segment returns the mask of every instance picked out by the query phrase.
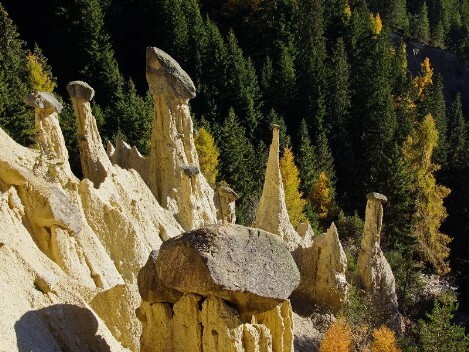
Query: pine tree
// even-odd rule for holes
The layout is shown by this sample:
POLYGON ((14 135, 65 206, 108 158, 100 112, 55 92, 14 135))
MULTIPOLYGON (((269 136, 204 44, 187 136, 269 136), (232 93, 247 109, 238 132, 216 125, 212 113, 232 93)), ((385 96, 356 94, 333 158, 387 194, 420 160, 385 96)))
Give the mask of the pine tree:
POLYGON ((259 177, 254 148, 247 138, 245 130, 239 122, 233 110, 231 108, 229 113, 222 126, 220 133, 220 162, 219 166, 220 180, 226 181, 240 196, 237 208, 237 218, 241 224, 250 224, 254 217, 255 205, 254 203, 259 195, 259 189, 257 180, 259 177))
POLYGON ((448 139, 449 153, 448 168, 455 169, 462 169, 469 165, 468 146, 468 129, 463 115, 462 108, 461 97, 458 93, 451 107, 450 119, 449 120, 448 139))
POLYGON ((351 121, 350 111, 351 107, 350 78, 350 67, 347 57, 343 40, 339 38, 332 54, 328 79, 328 87, 327 104, 329 108, 328 115, 326 120, 329 125, 329 137, 330 145, 333 157, 336 162, 337 180, 338 194, 344 194, 351 185, 351 180, 348 175, 353 166, 353 158, 352 143, 350 139, 351 121))
MULTIPOLYGON (((298 33, 298 41, 297 45, 298 51, 296 68, 298 66, 298 88, 302 93, 301 99, 298 103, 298 108, 300 112, 300 117, 311 119, 310 127, 314 136, 317 132, 317 120, 323 121, 324 115, 324 103, 326 87, 325 64, 326 52, 323 21, 324 15, 322 0, 302 0, 298 2, 299 6, 298 33)), ((295 121, 292 123, 300 123, 299 119, 295 121)))
POLYGON ((427 314, 427 320, 419 320, 419 336, 421 351, 426 352, 435 352, 440 351, 443 345, 445 352, 452 352, 467 351, 469 348, 469 336, 465 334, 464 328, 452 323, 454 312, 458 309, 458 305, 452 297, 444 296, 438 300, 435 300, 432 312, 427 314))
POLYGON ((256 73, 251 60, 245 58, 241 49, 238 45, 234 32, 231 31, 228 36, 227 83, 227 98, 229 103, 240 117, 244 127, 248 134, 249 138, 253 139, 257 126, 262 119, 261 110, 261 94, 256 73))
POLYGON ((218 174, 219 152, 214 139, 208 130, 202 127, 197 132, 195 140, 195 146, 199 157, 200 167, 203 174, 206 178, 209 184, 213 187, 215 186, 216 180, 218 174))
POLYGON ((440 227, 447 215, 443 202, 444 198, 450 193, 449 189, 436 183, 434 172, 438 170, 439 166, 432 163, 432 154, 438 139, 438 133, 433 118, 428 114, 422 122, 418 124, 415 130, 409 137, 404 146, 404 156, 409 172, 414 175, 413 186, 416 196, 416 210, 413 219, 413 225, 414 231, 419 243, 418 247, 421 258, 431 265, 439 273, 445 273, 449 271, 447 260, 449 253, 448 245, 451 240, 448 236, 440 232, 440 227))
POLYGON ((31 143, 34 138, 34 114, 32 109, 27 108, 23 101, 30 92, 29 75, 27 63, 27 59, 24 42, 20 39, 15 26, 2 5, 0 3, 0 108, 0 127, 4 129, 14 139, 19 143, 26 145, 31 143))
MULTIPOLYGON (((348 192, 356 209, 360 209, 359 204, 364 194, 377 189, 390 176, 386 167, 386 154, 393 149, 396 143, 397 126, 397 118, 394 108, 394 100, 392 95, 391 50, 392 45, 384 33, 372 38, 363 33, 363 40, 357 44, 353 60, 356 64, 354 68, 352 86, 354 93, 352 97, 352 138, 356 158, 354 180, 360 180, 358 184, 354 185, 348 192)), ((384 194, 387 189, 381 189, 384 194)))
POLYGON ((428 43, 430 38, 430 25, 428 15, 428 10, 426 2, 424 1, 419 10, 413 19, 412 24, 413 31, 412 32, 413 37, 425 43, 428 43))
POLYGON ((227 89, 227 82, 228 52, 224 39, 215 23, 207 18, 206 25, 207 40, 206 45, 203 49, 202 64, 204 68, 202 74, 199 90, 199 96, 196 98, 195 107, 193 103, 192 105, 197 116, 204 115, 210 123, 223 121, 223 117, 227 115, 230 107, 226 99, 221 99, 227 89))
POLYGON ((299 134, 298 139, 299 143, 297 148, 298 152, 297 162, 301 181, 301 192, 306 195, 308 195, 312 187, 313 183, 317 178, 319 176, 319 172, 316 157, 316 151, 314 146, 311 142, 308 129, 305 120, 302 120, 300 126, 299 134))
POLYGON ((317 169, 321 172, 325 172, 329 180, 333 183, 335 183, 334 160, 332 154, 326 134, 324 130, 320 130, 319 134, 317 138, 315 149, 316 149, 316 155, 317 169))
POLYGON ((388 6, 388 11, 384 12, 384 19, 386 23, 388 23, 391 28, 399 33, 404 34, 408 34, 410 25, 409 19, 406 6, 406 0, 393 0, 388 6))
POLYGON ((299 191, 300 183, 299 172, 294 162, 294 156, 291 148, 288 146, 283 149, 283 154, 280 160, 280 168, 285 194, 285 201, 291 224, 296 228, 298 224, 306 220, 303 211, 306 202, 303 198, 303 194, 299 191))
POLYGON ((153 119, 153 101, 149 93, 144 97, 139 96, 131 79, 126 82, 120 99, 114 105, 112 112, 116 116, 114 120, 115 125, 114 128, 123 134, 125 141, 131 145, 135 145, 140 152, 145 155, 149 152, 150 146, 151 126, 153 119))

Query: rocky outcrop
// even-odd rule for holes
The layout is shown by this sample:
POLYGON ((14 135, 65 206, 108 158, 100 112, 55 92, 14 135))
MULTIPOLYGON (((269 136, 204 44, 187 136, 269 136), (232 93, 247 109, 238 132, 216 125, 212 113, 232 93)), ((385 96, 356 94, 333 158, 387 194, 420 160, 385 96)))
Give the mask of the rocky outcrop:
POLYGON ((339 239, 337 229, 333 222, 327 232, 314 237, 312 245, 303 247, 299 246, 293 253, 296 262, 301 274, 301 280, 300 284, 291 297, 294 306, 299 311, 306 311, 314 304, 321 306, 335 312, 339 309, 345 300, 348 287, 345 275, 347 267, 347 259, 339 239))
MULTIPOLYGON (((286 246, 280 238, 261 230, 235 225, 214 225, 209 227, 191 231, 162 243, 155 265, 152 256, 139 274, 154 284, 150 287, 146 286, 147 281, 139 280, 139 286, 142 297, 152 303, 156 301, 173 302, 168 296, 161 300, 162 293, 157 290, 160 281, 164 286, 181 293, 194 293, 204 296, 214 295, 225 300, 242 312, 270 310, 288 297, 299 282, 299 274, 293 259, 286 246), (149 269, 156 270, 157 278, 151 276, 149 269)), ((177 295, 171 293, 171 297, 178 299, 177 295)))
MULTIPOLYGON (((52 342, 43 343, 40 336, 68 334, 73 332, 56 332, 68 325, 77 310, 92 321, 99 331, 105 330, 113 344, 119 345, 118 341, 133 350, 139 350, 140 323, 134 315, 136 290, 120 289, 137 284, 137 272, 145 263, 151 250, 158 248, 164 240, 182 233, 182 228, 171 213, 161 207, 139 174, 133 170, 125 170, 111 163, 104 150, 89 103, 95 92, 85 82, 72 82, 68 87, 77 116, 81 161, 86 179, 81 181, 73 175, 68 160, 68 155, 58 120, 61 106, 50 93, 38 92, 29 96, 27 102, 34 107, 38 141, 36 149, 22 147, 16 143, 0 129, 0 191, 8 194, 8 204, 17 215, 25 233, 38 253, 52 270, 39 268, 32 278, 31 291, 39 290, 45 295, 58 295, 55 299, 46 300, 39 305, 32 303, 18 303, 23 313, 27 311, 26 305, 47 312, 51 304, 67 302, 65 317, 55 316, 35 329, 32 324, 27 334, 32 335, 31 346, 35 344, 45 350, 58 349, 52 342), (61 285, 62 279, 72 288, 65 290, 61 285), (110 330, 106 328, 101 319, 109 323, 110 330)), ((30 252, 24 253, 21 249, 24 243, 17 243, 14 233, 1 230, 1 234, 6 236, 4 243, 18 244, 15 254, 17 260, 27 263, 30 252)), ((105 350, 99 339, 82 341, 96 350, 105 350)), ((3 287, 5 292, 12 290, 17 283, 11 280, 3 287)), ((65 336, 63 350, 68 344, 75 345, 71 336, 65 336)), ((14 320, 4 322, 13 331, 14 320)), ((24 302, 30 302, 34 294, 29 293, 24 302)), ((7 300, 14 306, 16 301, 9 296, 7 300)), ((32 271, 26 263, 23 270, 32 271)), ((61 308, 51 314, 61 313, 61 308)), ((8 327, 3 325, 1 333, 8 327)), ((20 294, 18 300, 25 299, 20 294)), ((6 262, 4 268, 10 268, 6 262)), ((119 350, 122 346, 111 349, 119 350)))
POLYGON ((110 330, 113 336, 117 338, 122 345, 132 351, 139 351, 140 347, 139 337, 142 331, 141 326, 135 319, 135 310, 140 306, 140 297, 136 285, 124 284, 122 285, 117 285, 110 289, 102 291, 95 295, 89 304, 92 308, 99 316, 110 330))
POLYGON ((273 135, 272 142, 270 147, 262 195, 260 199, 256 215, 254 226, 278 235, 286 241, 290 250, 295 249, 301 240, 290 222, 285 202, 285 196, 279 164, 279 126, 273 124, 273 135))
POLYGON ((286 246, 280 238, 260 230, 234 225, 217 225, 189 232, 163 243, 155 261, 156 252, 152 252, 146 266, 139 272, 139 288, 143 301, 136 314, 143 323, 141 341, 142 351, 218 351, 293 351, 293 313, 287 298, 299 280, 297 269, 286 246), (179 291, 179 297, 173 293, 179 291))
POLYGON ((5 351, 50 351, 71 350, 72 346, 74 351, 122 351, 126 350, 115 338, 102 320, 88 304, 86 298, 93 295, 93 290, 82 283, 87 284, 86 275, 81 279, 72 277, 41 251, 31 235, 31 229, 24 212, 25 208, 14 186, 4 192, 0 192, 0 268, 0 321, 1 349, 5 351))
POLYGON ((394 317, 398 314, 398 307, 397 298, 395 290, 395 280, 391 268, 384 255, 380 247, 380 239, 383 217, 383 204, 388 200, 384 195, 377 193, 369 193, 367 196, 367 202, 365 214, 365 220, 364 231, 357 263, 357 275, 359 283, 364 290, 374 298, 384 315, 394 317))
POLYGON ((221 299, 214 296, 204 297, 193 294, 186 294, 173 305, 166 303, 160 303, 150 304, 143 302, 137 313, 143 324, 143 328, 141 340, 141 352, 175 351, 182 352, 252 352, 258 351, 273 352, 293 352, 293 322, 291 306, 288 301, 281 303, 272 310, 256 315, 250 315, 248 321, 240 316, 238 312, 221 299))
POLYGON ((170 213, 160 206, 138 173, 133 170, 123 170, 118 166, 111 163, 104 149, 97 127, 96 121, 92 113, 89 100, 94 96, 94 91, 87 83, 76 81, 68 84, 67 89, 71 95, 77 119, 79 136, 80 156, 85 178, 78 186, 82 206, 88 222, 103 244, 126 282, 135 284, 137 272, 145 262, 149 251, 159 247, 163 240, 178 235, 182 230, 180 226, 170 213), (119 242, 115 242, 118 235, 119 242), (123 245, 127 250, 123 251, 123 245))

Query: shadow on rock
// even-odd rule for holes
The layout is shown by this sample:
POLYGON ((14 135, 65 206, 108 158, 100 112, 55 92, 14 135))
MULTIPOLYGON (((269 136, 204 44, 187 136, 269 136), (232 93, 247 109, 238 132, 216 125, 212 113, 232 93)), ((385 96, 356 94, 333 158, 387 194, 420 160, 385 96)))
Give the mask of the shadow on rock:
POLYGON ((30 311, 23 315, 15 324, 15 329, 17 340, 18 351, 22 352, 39 351, 88 351, 105 352, 112 351, 102 336, 96 334, 98 327, 98 322, 92 312, 88 309, 74 305, 64 304, 58 304, 34 311, 30 311))

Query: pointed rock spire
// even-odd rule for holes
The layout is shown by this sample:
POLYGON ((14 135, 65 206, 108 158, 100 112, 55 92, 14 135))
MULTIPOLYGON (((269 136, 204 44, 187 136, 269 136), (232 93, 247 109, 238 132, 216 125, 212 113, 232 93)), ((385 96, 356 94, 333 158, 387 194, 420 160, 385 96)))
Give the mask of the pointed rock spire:
POLYGON ((338 232, 333 222, 327 232, 314 237, 313 245, 309 247, 298 247, 293 253, 295 261, 300 271, 301 277, 300 284, 293 294, 292 299, 293 304, 306 314, 313 304, 317 304, 333 311, 339 310, 346 297, 348 286, 346 279, 347 261, 346 255, 340 242, 338 232))
POLYGON ((285 201, 285 196, 279 162, 279 125, 272 125, 273 131, 273 137, 270 147, 263 190, 256 215, 255 226, 280 236, 288 243, 290 249, 294 249, 298 244, 301 239, 294 229, 290 222, 285 201))

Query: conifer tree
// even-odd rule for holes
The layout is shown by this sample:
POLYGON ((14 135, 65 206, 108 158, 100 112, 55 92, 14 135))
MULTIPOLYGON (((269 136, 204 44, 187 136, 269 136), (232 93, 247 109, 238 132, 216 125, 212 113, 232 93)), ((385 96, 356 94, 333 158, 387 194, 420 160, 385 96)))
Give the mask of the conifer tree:
POLYGON ((20 39, 15 26, 2 5, 0 3, 0 108, 0 127, 7 131, 13 139, 24 145, 30 144, 33 140, 34 116, 32 109, 27 108, 23 101, 30 92, 29 76, 26 53, 24 46, 24 42, 20 39))
POLYGON ((413 224, 414 232, 418 240, 418 248, 421 258, 428 263, 439 273, 445 273, 449 271, 447 260, 449 253, 448 245, 451 240, 448 236, 440 232, 440 228, 441 224, 447 215, 443 202, 444 198, 450 193, 449 189, 436 183, 434 173, 440 167, 432 162, 432 154, 438 139, 438 133, 433 118, 428 114, 422 122, 418 124, 415 130, 409 137, 404 146, 404 155, 407 167, 410 173, 414 175, 413 186, 416 197, 416 210, 413 217, 413 224))
POLYGON ((350 186, 350 179, 347 175, 353 167, 353 157, 352 144, 350 139, 351 119, 350 111, 351 107, 350 78, 350 67, 347 57, 343 39, 339 38, 332 54, 328 79, 328 87, 327 104, 329 108, 327 122, 330 126, 329 141, 337 172, 337 186, 340 193, 345 193, 346 189, 350 186))
POLYGON ((298 140, 298 148, 297 146, 298 154, 297 161, 301 183, 301 191, 303 194, 308 195, 312 187, 313 183, 318 177, 319 173, 316 156, 316 151, 314 146, 311 141, 309 134, 308 128, 305 120, 302 120, 300 126, 298 140))
MULTIPOLYGON (((297 57, 297 66, 299 70, 298 88, 302 93, 302 97, 298 107, 301 112, 301 116, 312 120, 309 126, 314 136, 317 132, 317 120, 323 121, 324 115, 324 105, 326 80, 324 63, 326 56, 326 52, 324 32, 324 13, 322 0, 299 0, 298 39, 297 47, 299 51, 297 57)), ((297 119, 296 123, 301 122, 297 119)))
POLYGON ((150 139, 153 117, 153 100, 149 93, 144 97, 139 96, 133 82, 130 78, 126 83, 120 99, 114 105, 112 112, 116 117, 114 121, 116 130, 123 134, 125 141, 131 145, 135 145, 140 152, 145 155, 149 152, 150 146, 150 139))
POLYGON ((238 45, 234 32, 231 31, 228 36, 228 40, 227 81, 227 89, 226 94, 229 103, 241 118, 243 126, 247 132, 248 136, 252 139, 256 130, 257 126, 261 120, 261 95, 256 73, 251 60, 245 58, 241 49, 238 45))
POLYGON ((412 22, 412 26, 413 30, 412 33, 413 37, 425 43, 428 43, 430 38, 430 26, 428 14, 428 10, 426 2, 424 1, 417 13, 414 17, 412 22))
POLYGON ((448 168, 455 169, 453 170, 462 169, 469 165, 468 146, 468 131, 465 119, 464 118, 462 110, 461 97, 458 93, 451 107, 450 117, 449 121, 448 138, 449 153, 448 168))
POLYGON ((240 196, 238 204, 237 218, 241 224, 249 224, 253 219, 254 214, 253 203, 259 195, 259 189, 257 180, 259 177, 254 148, 247 138, 245 130, 241 125, 232 109, 230 109, 229 113, 222 126, 220 134, 220 163, 219 165, 220 179, 227 182, 240 196))
POLYGON ((210 132, 203 127, 197 131, 197 134, 195 140, 195 145, 198 155, 202 174, 206 177, 208 183, 213 187, 215 186, 216 180, 218 174, 219 152, 214 139, 210 132))
POLYGON ((285 201, 291 224, 296 228, 298 224, 306 220, 303 211, 306 202, 303 198, 303 194, 299 191, 300 183, 299 173, 294 161, 294 156, 290 147, 286 146, 283 150, 283 154, 280 160, 280 170, 285 193, 285 201))
POLYGON ((436 352, 441 350, 441 346, 444 346, 444 351, 449 352, 455 352, 464 351, 469 349, 469 336, 465 334, 464 327, 452 323, 454 312, 458 309, 458 305, 452 297, 444 296, 438 300, 435 300, 432 312, 427 314, 427 320, 419 320, 419 339, 421 351, 426 352, 436 352))
POLYGON ((221 97, 225 94, 227 82, 226 83, 228 60, 228 51, 224 39, 215 23, 207 18, 206 25, 207 40, 206 45, 203 49, 202 63, 204 68, 202 72, 201 83, 199 89, 200 94, 196 99, 196 104, 193 109, 197 115, 204 115, 211 124, 218 120, 219 124, 223 119, 221 118, 228 113, 229 107, 228 103, 221 97))

